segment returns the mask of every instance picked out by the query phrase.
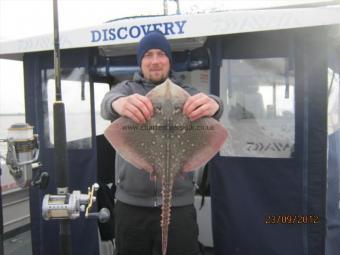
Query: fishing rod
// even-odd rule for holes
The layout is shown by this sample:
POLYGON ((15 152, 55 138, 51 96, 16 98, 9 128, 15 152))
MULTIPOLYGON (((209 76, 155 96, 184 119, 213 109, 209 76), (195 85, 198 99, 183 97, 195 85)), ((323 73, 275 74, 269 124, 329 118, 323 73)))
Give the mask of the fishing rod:
POLYGON ((42 215, 45 220, 55 219, 60 221, 59 237, 60 253, 62 255, 71 255, 72 248, 71 245, 71 241, 70 220, 76 219, 80 217, 80 212, 84 212, 85 219, 96 219, 101 223, 107 222, 111 217, 110 211, 104 207, 98 212, 93 212, 93 205, 96 201, 96 193, 100 186, 96 182, 88 189, 88 194, 83 194, 78 190, 74 190, 71 194, 69 191, 68 172, 68 160, 65 117, 65 108, 62 97, 60 70, 60 53, 59 38, 58 15, 58 11, 57 0, 53 0, 54 37, 54 59, 55 89, 56 93, 53 108, 54 126, 55 164, 55 168, 57 179, 57 195, 47 194, 44 196, 42 206, 42 215))
MULTIPOLYGON (((62 98, 60 68, 60 55, 59 36, 58 13, 58 4, 57 0, 53 0, 53 8, 54 42, 54 63, 55 85, 55 101, 53 106, 54 128, 55 160, 55 170, 57 174, 57 195, 64 195, 68 194, 68 160, 67 147, 66 134, 65 111, 65 107, 62 98)), ((61 219, 60 222, 59 236, 60 254, 65 255, 71 255, 71 235, 69 219, 61 219)))

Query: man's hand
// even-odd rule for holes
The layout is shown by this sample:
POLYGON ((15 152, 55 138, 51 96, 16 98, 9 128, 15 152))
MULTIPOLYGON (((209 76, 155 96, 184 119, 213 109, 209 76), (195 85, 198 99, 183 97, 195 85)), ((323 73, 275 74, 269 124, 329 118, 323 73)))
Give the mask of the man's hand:
POLYGON ((198 93, 188 98, 183 107, 183 113, 187 116, 188 116, 191 121, 193 121, 205 116, 210 117, 214 115, 218 110, 219 109, 219 105, 214 99, 203 93, 198 93))
POLYGON ((129 118, 135 122, 140 124, 144 123, 148 120, 150 119, 153 114, 153 108, 152 103, 149 98, 146 97, 138 94, 131 94, 133 95, 118 98, 117 100, 113 101, 112 106, 113 110, 117 112, 119 115, 124 116, 129 118))

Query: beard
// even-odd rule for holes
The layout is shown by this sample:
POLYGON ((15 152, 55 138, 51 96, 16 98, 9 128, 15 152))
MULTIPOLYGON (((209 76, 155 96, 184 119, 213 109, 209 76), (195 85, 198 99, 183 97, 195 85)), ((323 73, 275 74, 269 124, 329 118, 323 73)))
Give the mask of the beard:
POLYGON ((163 78, 156 80, 150 80, 153 84, 158 85, 163 83, 167 78, 166 76, 165 78, 163 78))
POLYGON ((164 74, 159 76, 151 75, 149 75, 151 76, 146 79, 152 83, 152 84, 157 85, 161 84, 162 83, 168 78, 169 78, 169 74, 165 75, 164 74))

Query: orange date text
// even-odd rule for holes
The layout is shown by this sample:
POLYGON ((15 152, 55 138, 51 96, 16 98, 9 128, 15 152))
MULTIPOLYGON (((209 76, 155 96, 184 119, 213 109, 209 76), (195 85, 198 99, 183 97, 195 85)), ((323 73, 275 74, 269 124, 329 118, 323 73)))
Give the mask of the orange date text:
POLYGON ((320 217, 316 215, 267 215, 265 218, 265 224, 316 224, 320 222, 320 217))

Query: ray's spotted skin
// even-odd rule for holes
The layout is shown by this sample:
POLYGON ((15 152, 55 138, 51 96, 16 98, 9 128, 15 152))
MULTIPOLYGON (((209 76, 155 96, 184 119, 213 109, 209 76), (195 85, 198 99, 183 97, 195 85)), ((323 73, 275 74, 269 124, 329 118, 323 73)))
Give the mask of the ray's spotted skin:
POLYGON ((128 118, 122 117, 113 122, 105 131, 104 135, 119 154, 126 160, 138 168, 149 172, 152 179, 156 178, 162 181, 162 210, 161 217, 162 239, 162 253, 165 255, 167 250, 168 236, 168 229, 170 224, 172 192, 174 179, 188 172, 198 169, 210 160, 219 150, 223 144, 227 136, 227 131, 219 122, 209 117, 204 117, 198 120, 191 122, 187 116, 182 112, 183 105, 190 95, 183 89, 168 79, 164 83, 157 86, 146 95, 152 102, 154 109, 154 115, 150 120, 143 124, 137 124, 128 118))

